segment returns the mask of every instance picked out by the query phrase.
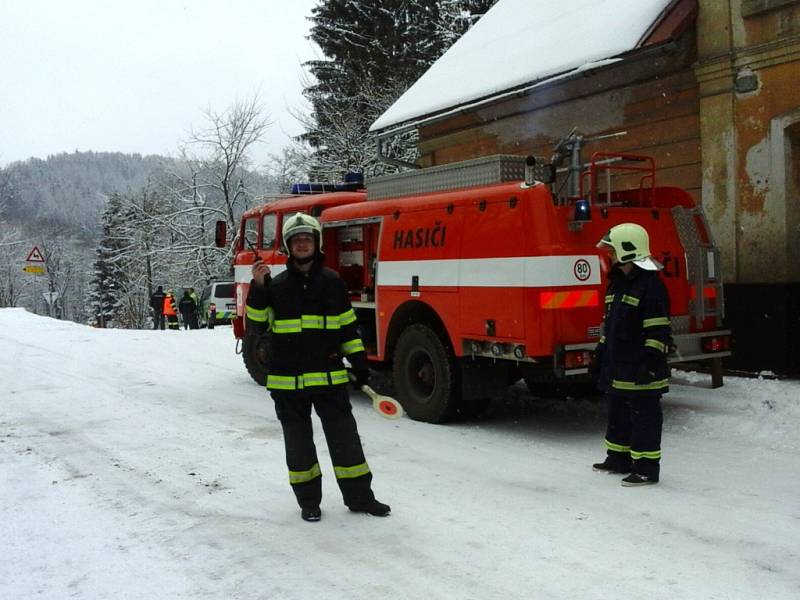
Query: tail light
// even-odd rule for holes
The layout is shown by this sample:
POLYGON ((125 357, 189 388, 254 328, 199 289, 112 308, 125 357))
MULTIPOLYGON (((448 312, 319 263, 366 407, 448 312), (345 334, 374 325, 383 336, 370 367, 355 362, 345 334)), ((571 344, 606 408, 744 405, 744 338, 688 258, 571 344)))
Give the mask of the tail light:
POLYGON ((711 336, 703 338, 702 345, 704 352, 718 352, 730 350, 730 336, 711 336))
POLYGON ((568 370, 580 368, 586 368, 592 363, 592 352, 585 350, 572 350, 564 352, 564 368, 568 370))

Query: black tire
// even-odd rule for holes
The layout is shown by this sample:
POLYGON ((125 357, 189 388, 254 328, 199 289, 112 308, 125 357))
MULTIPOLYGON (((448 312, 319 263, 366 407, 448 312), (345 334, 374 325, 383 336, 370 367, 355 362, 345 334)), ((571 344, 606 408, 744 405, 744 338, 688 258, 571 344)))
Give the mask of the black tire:
POLYGON ((393 368, 394 388, 403 407, 412 419, 432 423, 440 423, 450 419, 459 401, 459 390, 458 373, 452 353, 432 329, 422 324, 416 324, 408 327, 399 338, 394 355, 393 368))
POLYGON ((252 379, 261 386, 266 386, 271 349, 271 334, 267 332, 252 331, 245 333, 242 345, 242 354, 245 366, 252 379))

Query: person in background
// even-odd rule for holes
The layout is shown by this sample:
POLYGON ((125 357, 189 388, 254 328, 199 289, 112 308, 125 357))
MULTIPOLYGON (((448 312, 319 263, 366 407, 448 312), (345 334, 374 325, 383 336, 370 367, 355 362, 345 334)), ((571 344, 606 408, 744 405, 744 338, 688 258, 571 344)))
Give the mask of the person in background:
POLYGON ((155 292, 150 296, 150 305, 153 310, 153 328, 154 330, 158 329, 165 330, 164 300, 165 296, 162 286, 158 286, 155 292))
POLYGON ((613 227, 598 243, 598 248, 607 250, 612 264, 605 299, 604 332, 596 348, 592 369, 598 380, 598 388, 606 394, 608 405, 608 420, 605 441, 607 455, 604 462, 593 464, 594 470, 628 475, 621 480, 622 486, 639 486, 658 483, 660 474, 662 422, 661 396, 668 391, 668 377, 667 356, 671 339, 668 292, 657 272, 664 267, 651 257, 648 232, 638 224, 624 223, 613 227))
POLYGON ((199 329, 199 311, 200 307, 199 298, 194 288, 189 288, 189 294, 193 301, 195 305, 195 309, 192 315, 190 325, 190 329, 199 329))
POLYGON ((289 256, 286 270, 271 280, 269 266, 259 261, 252 266, 253 277, 246 302, 247 327, 271 330, 272 348, 267 386, 275 403, 276 413, 283 429, 289 480, 301 510, 301 518, 307 521, 320 521, 322 492, 321 473, 313 438, 311 410, 313 406, 322 423, 337 482, 346 506, 352 511, 382 517, 389 515, 391 507, 376 500, 371 487, 372 473, 365 459, 347 390, 349 377, 341 359, 345 356, 352 367, 355 387, 359 388, 370 380, 365 349, 358 331, 356 319, 343 281, 336 272, 323 266, 321 226, 315 218, 301 212, 285 220, 282 232, 284 246, 289 256))
POLYGON ((193 322, 197 320, 196 313, 197 308, 195 300, 191 296, 189 290, 185 290, 178 306, 183 324, 185 330, 189 329, 193 322))
POLYGON ((177 307, 173 290, 169 289, 165 295, 163 305, 163 312, 166 318, 169 330, 179 330, 179 325, 177 313, 177 307))

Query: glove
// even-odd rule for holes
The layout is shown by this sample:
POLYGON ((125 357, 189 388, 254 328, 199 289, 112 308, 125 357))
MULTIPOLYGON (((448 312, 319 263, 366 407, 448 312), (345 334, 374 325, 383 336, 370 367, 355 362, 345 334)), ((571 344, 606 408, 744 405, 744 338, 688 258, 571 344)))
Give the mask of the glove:
POLYGON ((604 346, 603 344, 598 344, 592 355, 592 360, 588 368, 589 374, 593 381, 596 383, 599 378, 601 369, 604 346))
POLYGON ((657 367, 651 364, 649 360, 644 360, 640 366, 637 375, 635 383, 639 385, 649 384, 656 380, 656 373, 657 367))
POLYGON ((355 369, 351 372, 355 377, 355 379, 350 379, 355 389, 360 390, 362 386, 367 385, 370 379, 370 373, 368 369, 355 369))

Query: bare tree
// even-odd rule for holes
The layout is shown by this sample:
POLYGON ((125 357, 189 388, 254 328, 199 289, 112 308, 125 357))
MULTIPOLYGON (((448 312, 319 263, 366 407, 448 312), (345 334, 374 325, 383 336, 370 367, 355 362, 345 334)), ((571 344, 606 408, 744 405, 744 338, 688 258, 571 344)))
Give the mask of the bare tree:
POLYGON ((2 233, 0 233, 0 307, 16 307, 32 283, 30 274, 24 274, 23 269, 24 263, 23 259, 26 241, 21 231, 9 224, 0 222, 2 226, 2 233))
POLYGON ((246 176, 245 172, 251 161, 249 154, 254 144, 261 140, 266 130, 272 124, 264 114, 258 96, 254 95, 251 99, 235 101, 226 111, 218 112, 210 108, 203 112, 208 124, 203 129, 193 130, 183 152, 184 158, 197 166, 195 172, 205 178, 201 185, 207 185, 219 192, 229 227, 234 230, 237 219, 242 209, 246 208, 248 198, 244 181, 246 176), (189 153, 190 148, 198 152, 189 153))

